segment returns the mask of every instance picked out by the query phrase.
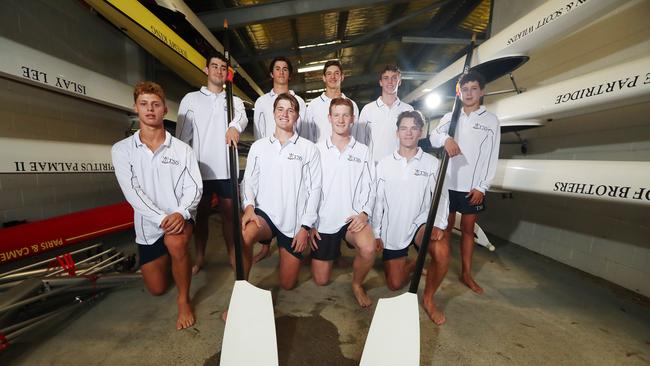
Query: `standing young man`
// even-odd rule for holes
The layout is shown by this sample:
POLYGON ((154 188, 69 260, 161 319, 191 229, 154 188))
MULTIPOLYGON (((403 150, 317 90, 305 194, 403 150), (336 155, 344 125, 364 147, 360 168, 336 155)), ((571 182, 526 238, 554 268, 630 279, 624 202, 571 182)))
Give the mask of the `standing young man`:
MULTIPOLYGON (((418 147, 418 141, 422 135, 424 121, 419 111, 406 111, 399 115, 397 121, 397 136, 400 144, 392 154, 383 158, 377 165, 377 199, 373 216, 373 225, 378 247, 383 247, 383 257, 387 286, 394 291, 403 287, 415 266, 415 261, 408 259, 408 250, 412 244, 417 249, 422 242, 426 223, 439 166, 438 160, 418 147)), ((448 202, 447 192, 443 190, 428 248, 432 259, 427 275, 427 288, 436 283, 441 283, 447 271, 449 258, 449 244, 442 241, 443 231, 447 226, 448 202)), ((438 324, 444 323, 444 314, 436 308, 433 302, 433 292, 428 298, 425 290, 424 306, 432 320, 438 324)))
POLYGON ((313 143, 299 136, 295 130, 300 108, 297 99, 289 94, 279 94, 274 103, 275 134, 256 141, 251 147, 248 156, 242 188, 242 205, 244 212, 242 219, 242 234, 244 242, 244 269, 247 277, 249 273, 252 261, 252 248, 255 242, 269 243, 276 236, 280 257, 280 287, 290 291, 296 284, 301 263, 302 253, 309 243, 309 233, 316 220, 321 188, 321 167, 318 149, 313 143))
POLYGON ((380 75, 379 82, 381 89, 381 96, 376 100, 364 106, 359 117, 359 121, 355 125, 353 133, 357 140, 365 144, 369 147, 375 164, 383 158, 393 153, 398 148, 398 141, 396 135, 396 121, 400 113, 413 110, 412 106, 400 100, 397 95, 398 89, 401 84, 401 72, 397 65, 391 64, 385 66, 380 75))
POLYGON ((245 112, 243 102, 237 97, 233 97, 234 116, 232 121, 227 121, 227 107, 224 86, 228 72, 226 60, 222 53, 216 52, 207 57, 204 71, 207 76, 207 84, 198 91, 189 93, 182 99, 179 109, 176 136, 193 147, 199 162, 203 184, 203 196, 198 208, 195 235, 196 260, 191 272, 195 274, 203 267, 209 231, 208 226, 213 193, 218 196, 220 212, 222 217, 222 228, 231 265, 234 269, 234 250, 232 204, 233 194, 229 182, 229 170, 228 145, 232 142, 237 143, 241 132, 245 129, 248 121, 245 112))
POLYGON ((361 307, 366 307, 373 304, 362 285, 365 278, 373 264, 375 256, 375 246, 373 232, 368 222, 375 201, 374 182, 374 163, 369 160, 369 152, 367 147, 353 138, 350 131, 354 120, 352 100, 342 98, 334 98, 331 102, 329 115, 332 131, 331 136, 317 145, 321 158, 323 177, 322 197, 319 206, 317 228, 312 229, 311 237, 312 255, 311 268, 314 281, 319 285, 326 285, 330 280, 333 261, 341 255, 340 248, 341 240, 345 240, 356 248, 357 253, 353 265, 352 287, 354 296, 361 307))
POLYGON ((163 118, 167 111, 164 92, 160 86, 152 82, 142 82, 137 84, 134 91, 135 111, 138 115, 140 129, 133 135, 115 144, 112 148, 111 154, 117 180, 125 197, 134 209, 134 222, 140 267, 145 285, 152 295, 161 295, 166 291, 170 258, 173 278, 178 289, 177 303, 178 307, 177 329, 182 329, 192 326, 195 320, 190 302, 189 293, 191 278, 188 245, 193 229, 193 220, 201 195, 202 188, 199 169, 194 153, 189 146, 170 135, 163 127, 163 118))
POLYGON ((273 105, 276 98, 279 94, 288 93, 294 96, 299 103, 300 113, 297 123, 297 129, 299 129, 302 121, 304 119, 306 107, 304 100, 289 89, 289 83, 293 71, 293 67, 290 61, 285 57, 280 56, 272 60, 269 66, 269 71, 273 84, 273 88, 267 93, 261 96, 256 100, 254 108, 254 134, 255 140, 265 137, 271 136, 275 131, 275 123, 273 113, 273 105))
MULTIPOLYGON (((347 98, 341 91, 341 84, 344 79, 343 69, 341 63, 337 60, 331 60, 326 62, 323 68, 323 75, 322 79, 325 84, 325 91, 318 97, 313 99, 307 107, 305 118, 299 131, 300 135, 316 143, 325 141, 331 134, 331 125, 328 118, 331 100, 335 98, 347 98)), ((359 116, 359 112, 356 103, 352 101, 354 109, 354 119, 357 120, 359 116)))
POLYGON ((448 243, 453 229, 456 211, 461 213, 461 245, 462 267, 461 281, 478 294, 482 294, 483 290, 474 280, 471 274, 472 257, 474 248, 474 227, 478 213, 485 209, 484 196, 495 175, 500 143, 500 126, 497 117, 481 105, 481 99, 484 95, 485 80, 481 74, 471 71, 460 79, 460 90, 463 107, 459 117, 456 134, 453 140, 448 134, 452 113, 447 113, 441 120, 438 127, 431 133, 430 140, 434 147, 444 147, 450 157, 446 180, 449 190, 450 206, 449 222, 444 240, 448 243))

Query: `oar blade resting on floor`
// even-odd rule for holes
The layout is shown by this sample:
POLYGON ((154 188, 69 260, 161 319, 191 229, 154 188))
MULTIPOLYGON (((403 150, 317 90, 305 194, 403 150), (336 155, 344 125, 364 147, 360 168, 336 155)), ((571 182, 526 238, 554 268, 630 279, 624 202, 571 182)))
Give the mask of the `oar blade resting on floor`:
POLYGON ((229 306, 228 318, 225 327, 222 345, 221 366, 240 365, 278 365, 277 345, 271 292, 257 288, 244 280, 238 280, 235 284, 229 306))
POLYGON ((361 360, 360 366, 419 365, 420 357, 420 339, 419 312, 417 294, 408 292, 392 298, 379 299, 365 345, 361 360))

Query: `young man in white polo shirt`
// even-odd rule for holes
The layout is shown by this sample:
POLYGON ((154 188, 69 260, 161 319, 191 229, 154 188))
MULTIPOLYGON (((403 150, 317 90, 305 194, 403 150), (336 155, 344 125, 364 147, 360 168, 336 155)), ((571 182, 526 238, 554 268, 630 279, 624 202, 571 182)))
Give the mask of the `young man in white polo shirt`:
POLYGON ((293 67, 290 61, 285 57, 280 56, 273 59, 269 66, 269 71, 273 84, 272 90, 256 99, 254 110, 254 134, 255 140, 265 137, 271 136, 275 131, 275 123, 273 113, 273 104, 278 94, 288 93, 294 96, 298 101, 300 108, 300 114, 297 123, 298 130, 305 115, 306 107, 304 100, 289 89, 289 83, 293 71, 293 67))
POLYGON ((295 97, 286 93, 278 95, 274 103, 274 116, 276 127, 273 135, 256 141, 251 147, 248 155, 244 178, 242 184, 242 205, 244 212, 242 219, 242 234, 244 242, 244 268, 247 277, 250 271, 252 260, 252 247, 257 242, 269 243, 276 236, 279 249, 280 261, 280 286, 287 290, 292 289, 296 284, 301 263, 302 252, 309 244, 309 233, 316 220, 321 188, 321 167, 318 149, 313 143, 299 136, 294 130, 299 114, 299 104, 295 97))
POLYGON ((201 196, 202 188, 199 168, 191 147, 170 135, 163 127, 163 118, 167 111, 164 93, 160 86, 152 82, 142 82, 137 84, 134 91, 135 111, 138 115, 140 129, 133 135, 115 144, 112 148, 112 159, 117 179, 127 201, 134 207, 134 222, 140 267, 145 285, 152 295, 161 295, 166 291, 170 258, 173 277, 178 290, 177 304, 178 308, 177 329, 182 329, 192 326, 195 320, 190 302, 189 291, 191 279, 188 245, 193 229, 193 219, 201 196))
MULTIPOLYGON (((397 121, 397 136, 399 140, 399 147, 390 155, 383 158, 377 165, 377 199, 372 219, 377 245, 383 247, 383 258, 387 285, 393 291, 402 288, 414 268, 416 262, 407 258, 409 247, 413 244, 417 249, 422 242, 426 223, 439 166, 438 160, 418 147, 417 143, 421 136, 424 123, 422 115, 417 111, 406 111, 399 115, 397 121)), ((447 271, 449 256, 448 244, 441 241, 443 232, 447 225, 448 203, 447 191, 443 190, 428 248, 432 259, 427 275, 427 287, 441 282, 447 271)), ((433 302, 433 296, 424 296, 424 307, 436 324, 442 324, 444 317, 441 311, 437 310, 433 302)))
MULTIPOLYGON (((313 99, 307 107, 305 118, 299 130, 300 136, 307 138, 315 143, 324 141, 331 136, 331 125, 328 118, 330 102, 334 98, 347 98, 341 91, 341 84, 344 79, 344 75, 341 63, 337 60, 331 60, 326 62, 323 68, 323 81, 325 84, 325 91, 318 97, 313 99)), ((355 121, 358 120, 359 112, 356 103, 352 100, 355 121)))
POLYGON ((379 82, 381 89, 381 96, 376 100, 364 106, 360 114, 359 119, 353 129, 353 134, 357 140, 367 145, 370 149, 373 161, 376 163, 383 158, 393 153, 398 148, 398 140, 396 136, 396 123, 398 115, 403 112, 413 110, 412 106, 400 100, 397 95, 398 89, 401 84, 401 72, 397 65, 391 64, 385 66, 380 75, 379 82))
POLYGON ((353 265, 352 287, 354 296, 361 307, 369 307, 372 303, 362 285, 365 278, 373 264, 375 256, 375 243, 372 228, 368 220, 375 202, 374 181, 374 163, 370 160, 368 148, 351 137, 351 127, 354 121, 352 100, 341 98, 335 98, 331 101, 329 117, 332 128, 331 136, 317 145, 321 158, 323 177, 322 192, 318 214, 317 228, 312 229, 311 236, 312 256, 311 267, 314 281, 321 286, 329 283, 334 259, 341 257, 340 246, 342 239, 353 245, 357 251, 353 265))
POLYGON ((208 223, 213 193, 218 196, 220 212, 222 217, 222 229, 231 265, 234 269, 234 253, 232 205, 233 194, 229 182, 228 144, 238 142, 240 133, 245 129, 248 121, 245 112, 243 102, 237 97, 233 97, 234 116, 232 121, 227 121, 227 109, 225 93, 223 88, 227 75, 227 64, 224 56, 218 51, 206 57, 206 66, 207 84, 198 91, 188 93, 182 100, 179 107, 176 136, 193 147, 199 162, 204 189, 202 198, 198 209, 195 233, 196 260, 191 272, 195 275, 204 264, 206 247, 209 232, 208 223))
POLYGON ((483 290, 474 280, 471 274, 471 266, 474 247, 474 227, 478 213, 485 209, 484 196, 495 175, 500 143, 500 126, 497 117, 481 105, 485 83, 483 76, 476 72, 471 72, 461 77, 460 86, 463 108, 460 114, 455 137, 451 139, 448 134, 451 118, 451 112, 442 117, 437 128, 431 133, 430 140, 434 147, 444 147, 450 157, 446 181, 449 189, 450 201, 450 214, 445 240, 449 242, 455 218, 455 212, 461 212, 461 246, 462 268, 460 280, 476 293, 482 294, 483 290))

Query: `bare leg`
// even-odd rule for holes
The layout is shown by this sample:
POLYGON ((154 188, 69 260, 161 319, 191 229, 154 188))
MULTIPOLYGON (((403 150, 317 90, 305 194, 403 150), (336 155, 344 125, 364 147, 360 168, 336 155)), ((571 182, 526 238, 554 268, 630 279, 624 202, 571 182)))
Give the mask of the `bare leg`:
POLYGON ((253 259, 253 263, 257 263, 262 260, 270 256, 270 243, 268 244, 261 244, 261 246, 260 251, 256 254, 255 255, 253 259))
POLYGON ((375 256, 375 243, 373 231, 370 225, 366 225, 361 231, 354 233, 347 232, 346 236, 346 240, 354 245, 357 251, 353 264, 353 270, 352 287, 353 293, 359 305, 364 308, 370 306, 372 302, 362 285, 374 262, 375 256))
POLYGON ((290 253, 286 249, 281 247, 279 250, 280 256, 280 286, 285 290, 290 290, 294 288, 297 282, 299 272, 301 264, 301 260, 290 253))
POLYGON ((471 270, 472 258, 475 244, 474 239, 474 227, 476 220, 476 214, 463 214, 461 218, 461 248, 462 266, 461 281, 477 294, 482 294, 484 291, 474 280, 471 274, 471 270))
POLYGON ((385 274, 386 278, 387 285, 390 290, 395 291, 401 289, 405 284, 408 278, 410 273, 414 271, 415 261, 411 260, 406 257, 401 257, 403 258, 398 258, 384 261, 385 274))
POLYGON ((430 243, 429 248, 429 253, 432 259, 429 265, 429 269, 427 274, 423 299, 423 305, 425 310, 433 322, 438 325, 442 325, 446 319, 443 311, 437 308, 435 304, 434 295, 439 287, 448 271, 449 257, 449 237, 450 233, 446 231, 442 240, 430 243))
POLYGON ((196 225, 195 230, 195 251, 196 253, 195 262, 191 270, 192 274, 197 274, 204 264, 206 247, 209 233, 209 219, 211 198, 211 194, 204 194, 202 197, 197 209, 196 225))
POLYGON ((220 212, 222 220, 222 231, 226 246, 227 252, 229 257, 229 261, 234 271, 235 267, 234 239, 233 220, 233 205, 232 198, 227 198, 219 197, 219 204, 220 212))
POLYGON ((140 267, 144 283, 147 289, 152 295, 157 296, 164 294, 168 286, 168 277, 169 255, 164 255, 156 259, 146 263, 140 267))
POLYGON ((327 285, 330 281, 333 264, 333 260, 321 260, 312 258, 311 265, 311 271, 313 280, 317 285, 322 286, 327 285))
POLYGON ((179 313, 176 326, 179 330, 192 326, 195 322, 195 320, 190 301, 189 292, 191 280, 191 263, 188 251, 188 246, 189 240, 192 234, 192 225, 185 223, 182 233, 177 235, 165 235, 164 240, 171 257, 172 267, 172 274, 178 290, 178 295, 177 300, 179 313))

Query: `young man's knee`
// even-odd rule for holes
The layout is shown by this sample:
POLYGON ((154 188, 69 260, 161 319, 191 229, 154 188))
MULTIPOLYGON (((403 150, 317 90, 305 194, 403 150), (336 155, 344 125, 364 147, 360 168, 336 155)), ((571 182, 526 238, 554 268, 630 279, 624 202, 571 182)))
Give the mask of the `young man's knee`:
POLYGON ((329 284, 330 280, 330 275, 328 274, 321 274, 313 273, 312 275, 314 283, 319 286, 325 286, 329 284))
POLYGON ((188 255, 188 243, 189 241, 187 237, 182 235, 171 235, 165 237, 165 243, 172 259, 177 259, 182 258, 188 255))
POLYGON ((392 291, 396 291, 402 288, 403 286, 403 281, 400 279, 391 276, 387 276, 386 279, 386 283, 388 288, 392 291))
POLYGON ((280 287, 284 290, 288 290, 287 291, 291 290, 295 287, 297 283, 297 279, 281 279, 280 283, 280 287))
POLYGON ((357 251, 358 251, 358 255, 362 258, 368 260, 374 259, 376 251, 375 252, 375 247, 374 242, 369 245, 358 246, 357 251))

